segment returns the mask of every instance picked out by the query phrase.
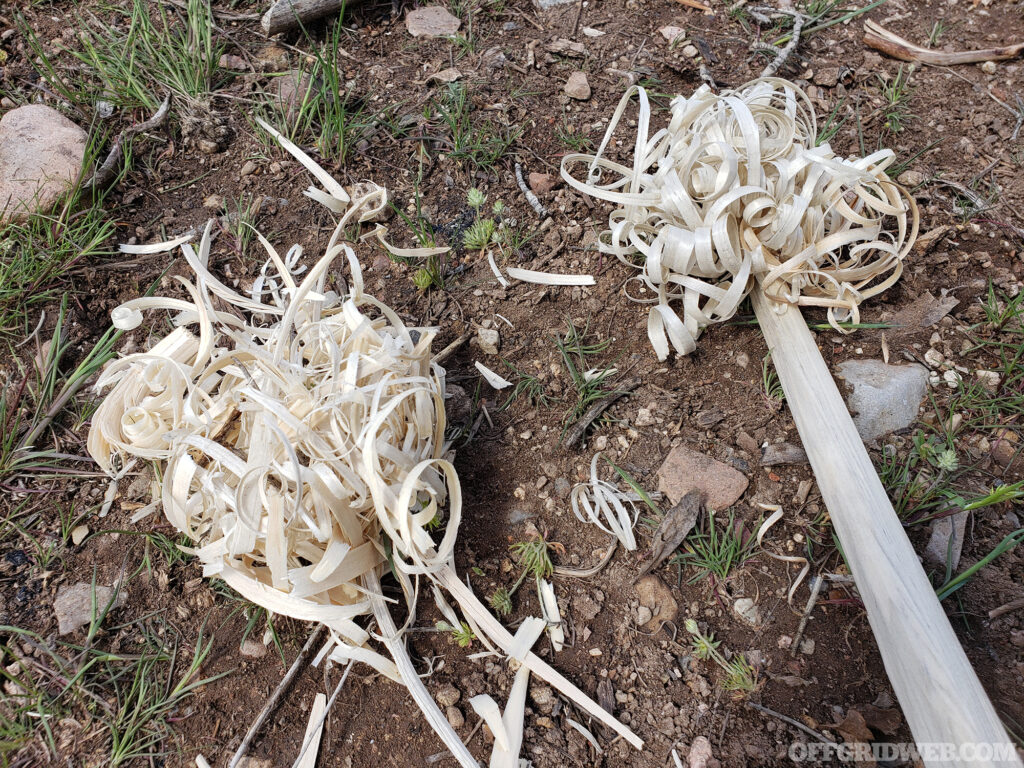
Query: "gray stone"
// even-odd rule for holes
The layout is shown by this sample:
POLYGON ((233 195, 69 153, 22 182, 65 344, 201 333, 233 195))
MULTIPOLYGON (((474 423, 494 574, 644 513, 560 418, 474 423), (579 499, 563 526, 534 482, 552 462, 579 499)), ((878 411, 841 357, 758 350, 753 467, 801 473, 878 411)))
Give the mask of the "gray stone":
POLYGON ((73 186, 81 171, 87 143, 87 133, 51 107, 38 104, 30 104, 10 110, 0 120, 0 222, 22 220, 35 211, 47 211, 73 186))
POLYGON ((451 726, 456 729, 463 727, 465 723, 465 718, 461 710, 457 707, 453 706, 446 707, 446 718, 451 726))
POLYGON ((557 477, 554 482, 554 489, 556 496, 562 499, 568 498, 571 491, 571 487, 569 481, 563 477, 557 477))
POLYGON ((917 420, 919 404, 926 394, 928 381, 928 369, 917 364, 895 366, 876 360, 848 360, 837 367, 837 374, 853 387, 853 392, 847 398, 848 407, 855 413, 854 421, 863 441, 870 443, 891 432, 907 427, 917 420))
POLYGON ((761 618, 759 610, 753 599, 745 597, 736 600, 733 607, 736 615, 747 624, 756 628, 760 626, 761 622, 761 618))
POLYGON ((590 98, 591 94, 591 89, 586 74, 581 71, 574 71, 569 77, 564 87, 564 92, 571 98, 577 100, 586 100, 590 98))
POLYGON ((477 333, 477 338, 478 344, 482 352, 489 355, 497 355, 499 350, 500 340, 500 334, 496 329, 490 328, 478 328, 477 333))
POLYGON ((556 698, 553 691, 550 687, 541 685, 531 686, 529 690, 529 696, 531 701, 542 714, 549 714, 552 710, 556 702, 556 698))
POLYGON ((806 463, 808 460, 806 453, 801 447, 786 442, 769 444, 762 452, 761 461, 762 466, 770 466, 792 464, 806 463))
POLYGON ((743 474, 727 464, 681 446, 676 446, 668 455, 658 471, 658 489, 668 496, 673 504, 677 504, 687 492, 695 488, 701 491, 702 500, 709 509, 721 511, 731 506, 742 496, 748 485, 748 480, 743 474))
POLYGON ((573 4, 578 0, 534 0, 534 5, 543 11, 560 6, 573 4))
POLYGON ((969 512, 961 511, 952 515, 935 519, 932 524, 931 535, 924 554, 925 559, 931 563, 945 568, 948 559, 951 569, 956 570, 961 556, 967 520, 969 512))
POLYGON ((461 26, 461 20, 454 16, 441 6, 429 6, 412 10, 406 15, 406 26, 409 33, 415 37, 447 37, 455 34, 461 26))
POLYGON ((112 611, 125 605, 127 596, 123 590, 118 592, 114 599, 114 588, 99 585, 95 586, 95 600, 94 602, 93 587, 90 583, 80 582, 72 586, 61 586, 53 604, 54 611, 59 625, 59 634, 64 635, 90 623, 93 619, 95 602, 95 611, 96 616, 102 615, 107 609, 113 599, 112 611))
POLYGON ((260 658, 265 657, 268 651, 266 646, 262 643, 251 638, 247 638, 240 646, 240 655, 250 658, 260 658))

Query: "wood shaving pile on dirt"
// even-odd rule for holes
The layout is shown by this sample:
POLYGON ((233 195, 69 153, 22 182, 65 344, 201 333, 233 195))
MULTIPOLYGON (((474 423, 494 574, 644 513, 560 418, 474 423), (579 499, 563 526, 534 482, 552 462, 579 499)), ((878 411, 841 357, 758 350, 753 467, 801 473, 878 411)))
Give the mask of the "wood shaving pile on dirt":
POLYGON ((827 142, 819 143, 814 111, 809 99, 795 84, 779 78, 764 78, 716 95, 705 84, 688 97, 673 99, 669 126, 650 135, 650 106, 645 90, 635 85, 622 97, 596 155, 569 154, 562 161, 561 176, 580 192, 617 204, 598 247, 641 272, 634 279, 640 291, 626 291, 634 301, 651 304, 648 335, 660 361, 672 350, 681 355, 692 353, 704 327, 731 319, 757 279, 768 296, 782 304, 827 307, 829 322, 842 332, 841 321, 859 322, 858 303, 889 288, 902 273, 902 262, 917 236, 919 215, 913 197, 886 175, 896 155, 886 148, 862 158, 838 158, 827 142), (615 130, 634 96, 640 97, 632 168, 609 159, 606 154, 615 130), (588 173, 583 181, 573 174, 585 165, 588 173))
MULTIPOLYGON (((136 459, 158 462, 163 511, 169 522, 193 542, 205 576, 220 578, 245 598, 278 614, 325 624, 332 638, 317 658, 366 663, 384 676, 406 685, 439 736, 464 766, 477 765, 422 683, 404 647, 402 631, 415 622, 420 577, 427 577, 446 619, 461 623, 436 586, 445 581, 475 634, 493 652, 490 640, 522 663, 540 632, 510 638, 501 626, 481 632, 477 622, 493 621, 454 574, 453 553, 463 512, 460 485, 445 439, 445 370, 430 360, 436 328, 408 328, 393 310, 365 293, 359 262, 342 235, 354 222, 371 220, 387 204, 386 190, 364 182, 357 200, 286 139, 277 139, 318 177, 327 191, 312 188, 307 194, 342 215, 323 256, 297 282, 295 249, 283 258, 260 236, 275 272, 272 290, 246 298, 208 271, 213 224, 207 226, 196 251, 187 239, 121 250, 153 253, 180 247, 195 280, 177 279, 191 299, 139 297, 113 311, 114 324, 123 330, 139 326, 144 310, 171 311, 177 328, 149 350, 125 356, 106 367, 96 386, 108 393, 94 416, 88 442, 89 453, 111 476, 124 471, 136 459), (408 613, 402 630, 395 627, 379 581, 390 570, 401 587, 408 613), (350 283, 340 295, 326 289, 328 271, 340 257, 348 263, 350 283), (369 616, 391 658, 370 645, 369 616)), ((522 728, 521 714, 502 744, 504 760, 517 760, 522 728)))

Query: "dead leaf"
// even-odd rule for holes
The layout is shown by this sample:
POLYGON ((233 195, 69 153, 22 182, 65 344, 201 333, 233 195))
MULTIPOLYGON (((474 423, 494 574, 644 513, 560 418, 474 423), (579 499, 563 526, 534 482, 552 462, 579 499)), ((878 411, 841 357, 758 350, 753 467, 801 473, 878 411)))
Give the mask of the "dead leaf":
POLYGON ((852 708, 848 710, 844 719, 841 723, 832 725, 843 737, 847 743, 869 743, 875 738, 867 725, 865 719, 858 710, 852 708))
POLYGON ((458 80, 464 75, 456 68, 448 68, 428 76, 424 82, 429 83, 436 80, 437 82, 444 83, 450 83, 458 80))
POLYGON ((573 41, 563 38, 558 38, 545 44, 544 47, 549 53, 570 57, 581 58, 586 55, 586 50, 583 43, 573 41))
POLYGON ((902 719, 900 711, 895 708, 880 708, 873 705, 864 705, 858 709, 867 725, 874 731, 890 736, 894 735, 900 726, 902 719))
POLYGON ((654 536, 651 547, 637 576, 644 576, 657 567, 678 548, 695 525, 700 509, 700 490, 692 489, 665 515, 654 536))

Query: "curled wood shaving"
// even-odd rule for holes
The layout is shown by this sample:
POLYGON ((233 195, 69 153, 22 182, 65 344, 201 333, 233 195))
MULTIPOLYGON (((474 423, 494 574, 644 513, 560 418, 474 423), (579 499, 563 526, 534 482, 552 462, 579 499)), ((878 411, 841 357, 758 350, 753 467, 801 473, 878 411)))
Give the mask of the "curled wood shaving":
POLYGON ((512 383, 501 376, 483 364, 477 361, 473 364, 492 388, 499 390, 509 387, 512 383))
POLYGON ((125 302, 112 313, 118 328, 138 327, 144 311, 172 312, 177 329, 149 349, 109 363, 96 385, 108 393, 94 415, 88 439, 89 454, 113 477, 134 457, 160 463, 161 503, 169 523, 192 540, 205 576, 218 576, 243 597, 278 614, 325 625, 331 639, 316 659, 365 663, 384 676, 405 684, 426 718, 461 765, 478 766, 425 687, 404 646, 404 630, 415 621, 420 577, 447 589, 464 615, 504 652, 509 653, 640 748, 641 740, 528 650, 534 641, 517 645, 453 571, 453 551, 462 516, 462 490, 445 441, 445 370, 431 359, 432 328, 409 329, 390 307, 366 294, 359 262, 343 235, 352 223, 370 220, 386 201, 386 190, 370 183, 359 196, 350 194, 292 144, 265 125, 322 183, 323 189, 312 187, 306 193, 341 215, 324 254, 306 271, 298 267, 298 254, 291 252, 283 259, 263 237, 278 289, 243 297, 208 270, 213 222, 204 231, 197 248, 183 240, 146 247, 149 253, 179 247, 195 277, 177 279, 188 298, 148 297, 125 302), (407 608, 404 626, 396 627, 379 581, 389 570, 400 585, 407 608), (338 293, 327 289, 327 276, 337 260, 347 263, 350 283, 338 293), (387 656, 370 643, 371 638, 383 643, 387 656), (365 625, 372 619, 378 627, 373 637, 365 625))
POLYGON ((508 276, 521 281, 545 285, 566 286, 590 286, 595 284, 595 279, 590 275, 568 274, 548 273, 509 266, 506 270, 508 276))
POLYGON ((884 174, 896 155, 886 148, 862 158, 841 159, 826 142, 816 147, 817 132, 813 106, 796 85, 780 78, 763 78, 718 95, 703 85, 690 96, 673 99, 669 125, 651 134, 651 109, 645 89, 635 86, 625 92, 596 155, 570 154, 562 160, 561 175, 574 189, 616 205, 598 248, 640 271, 626 292, 635 301, 651 304, 647 332, 659 358, 692 352, 704 327, 731 318, 757 279, 782 312, 786 304, 827 307, 829 322, 841 332, 840 320, 859 321, 859 302, 886 289, 898 279, 918 231, 918 209, 911 195, 884 174), (611 160, 606 153, 615 130, 634 96, 638 96, 639 112, 632 168, 611 160))
MULTIPOLYGON (((765 553, 771 558, 788 563, 795 563, 803 566, 787 592, 787 603, 791 605, 794 594, 809 572, 810 564, 806 557, 790 555, 780 555, 764 548, 765 553)), ((757 503, 762 510, 771 512, 770 516, 761 524, 756 535, 756 543, 761 548, 763 538, 770 528, 784 516, 784 510, 780 505, 757 503)))
POLYGON ((591 476, 589 482, 577 484, 572 490, 570 499, 573 512, 581 522, 589 522, 615 537, 629 551, 636 550, 637 545, 633 529, 639 512, 634 503, 613 484, 599 478, 597 468, 601 453, 596 453, 591 462, 591 476))

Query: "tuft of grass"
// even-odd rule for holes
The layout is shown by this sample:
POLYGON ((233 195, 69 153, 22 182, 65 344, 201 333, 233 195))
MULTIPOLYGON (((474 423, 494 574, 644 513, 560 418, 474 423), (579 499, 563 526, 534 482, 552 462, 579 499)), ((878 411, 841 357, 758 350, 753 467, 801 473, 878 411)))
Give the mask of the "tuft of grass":
POLYGON ((560 354, 576 395, 574 403, 565 418, 565 428, 580 418, 593 403, 615 392, 608 385, 611 378, 616 372, 615 368, 596 369, 591 367, 591 358, 604 353, 610 345, 610 339, 590 341, 589 322, 579 329, 570 318, 567 322, 567 330, 563 337, 554 337, 554 342, 560 354))
POLYGON ((564 146, 568 149, 574 152, 579 153, 587 152, 593 149, 594 143, 592 139, 584 133, 575 125, 569 122, 564 111, 562 117, 560 124, 556 127, 555 134, 556 139, 564 146))
POLYGON ((474 117, 474 110, 466 86, 460 83, 448 83, 426 108, 425 116, 444 130, 447 135, 445 141, 448 146, 447 156, 454 160, 470 163, 477 168, 483 170, 491 169, 521 134, 522 129, 499 125, 488 119, 481 120, 474 117))
POLYGON ((525 373, 507 360, 503 360, 504 365, 511 370, 514 377, 514 386, 504 403, 500 406, 500 410, 505 410, 515 401, 522 397, 532 406, 548 407, 551 402, 543 384, 538 377, 525 373))
POLYGON ((757 671, 742 654, 734 654, 728 661, 719 649, 721 641, 715 641, 712 633, 705 634, 700 631, 695 620, 687 619, 684 626, 692 636, 691 647, 696 658, 703 660, 712 660, 726 673, 722 685, 723 689, 741 697, 754 693, 760 686, 757 671))
POLYGON ((771 356, 770 352, 762 358, 761 393, 769 410, 776 411, 780 410, 785 401, 785 394, 774 366, 770 364, 771 356))
POLYGON ((848 117, 839 118, 840 112, 846 100, 845 94, 836 104, 827 116, 825 121, 820 126, 815 141, 815 146, 820 146, 832 140, 846 122, 848 117))
POLYGON ((1011 551, 1019 544, 1024 541, 1024 528, 1020 528, 1003 538, 992 550, 973 565, 966 569, 954 578, 947 568, 946 580, 936 591, 939 600, 945 599, 964 587, 980 570, 990 564, 1000 556, 1011 551))
POLYGON ((735 569, 743 566, 755 553, 756 543, 753 536, 746 531, 742 523, 737 523, 731 511, 723 527, 718 525, 714 511, 708 510, 703 530, 688 536, 681 550, 674 555, 671 562, 681 567, 688 566, 694 568, 698 573, 688 582, 692 584, 709 577, 716 583, 724 582, 735 569))
POLYGON ((895 76, 887 79, 878 74, 880 93, 883 99, 882 112, 885 120, 884 127, 893 134, 902 132, 913 116, 908 109, 912 91, 909 81, 914 70, 913 65, 906 68, 901 64, 895 76))
POLYGON ((213 11, 208 0, 187 0, 183 11, 167 4, 153 4, 143 0, 131 0, 127 8, 109 8, 110 21, 105 21, 86 11, 78 38, 81 48, 67 51, 86 68, 61 73, 45 55, 39 40, 29 31, 26 35, 37 59, 42 62, 43 73, 57 92, 73 104, 91 106, 100 101, 126 109, 144 108, 152 113, 168 91, 189 106, 199 103, 218 85, 218 63, 225 46, 215 40, 213 11))
POLYGON ((522 569, 521 574, 511 588, 500 587, 488 597, 488 601, 492 608, 503 617, 509 615, 513 608, 512 597, 528 576, 532 576, 538 584, 543 579, 549 578, 554 573, 554 566, 549 553, 553 545, 538 533, 530 539, 514 543, 510 546, 510 550, 522 569))

